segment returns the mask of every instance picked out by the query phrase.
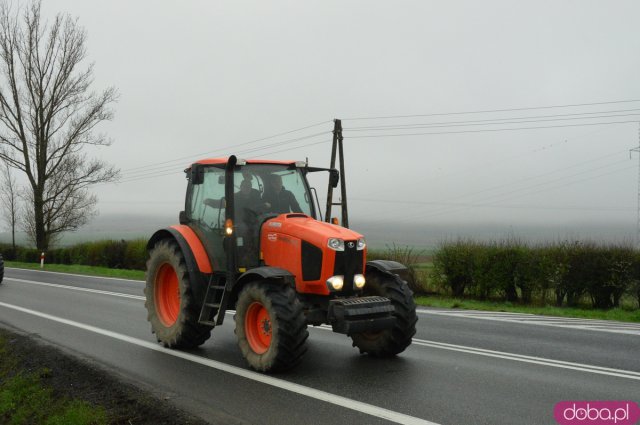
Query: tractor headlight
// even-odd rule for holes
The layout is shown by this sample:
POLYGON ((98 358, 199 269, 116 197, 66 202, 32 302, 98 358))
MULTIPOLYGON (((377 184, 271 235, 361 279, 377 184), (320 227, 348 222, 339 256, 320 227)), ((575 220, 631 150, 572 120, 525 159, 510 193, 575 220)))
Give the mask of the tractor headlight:
POLYGON ((357 250, 362 250, 366 247, 366 243, 365 238, 359 238, 357 242, 357 250))
POLYGON ((344 277, 341 275, 336 275, 338 276, 333 276, 326 280, 327 284, 327 285, 330 290, 334 291, 338 291, 342 290, 344 283, 344 277))
POLYGON ((365 286, 366 280, 363 274, 356 274, 354 277, 354 287, 357 289, 361 289, 365 286))
POLYGON ((329 238, 328 241, 327 246, 333 250, 338 251, 344 251, 345 249, 345 245, 343 240, 342 239, 334 238, 329 238))

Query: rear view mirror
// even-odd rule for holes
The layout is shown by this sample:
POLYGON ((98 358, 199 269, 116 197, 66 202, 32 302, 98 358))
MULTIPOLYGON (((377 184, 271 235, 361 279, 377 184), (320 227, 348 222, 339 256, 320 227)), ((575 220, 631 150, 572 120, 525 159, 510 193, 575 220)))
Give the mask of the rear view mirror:
POLYGON ((188 223, 188 218, 187 220, 186 212, 184 211, 180 211, 179 214, 179 223, 184 225, 188 223))
POLYGON ((204 169, 202 165, 197 164, 193 164, 191 168, 190 177, 190 182, 195 185, 202 184, 204 180, 204 169))

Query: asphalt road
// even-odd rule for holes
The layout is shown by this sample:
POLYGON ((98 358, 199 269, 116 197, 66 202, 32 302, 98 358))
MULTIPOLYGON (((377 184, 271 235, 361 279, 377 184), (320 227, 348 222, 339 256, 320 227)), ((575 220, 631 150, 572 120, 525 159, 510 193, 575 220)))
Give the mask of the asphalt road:
POLYGON ((213 423, 229 424, 376 424, 380 423, 435 424, 553 424, 553 406, 561 400, 640 400, 640 325, 568 319, 552 319, 526 315, 438 310, 421 310, 414 343, 397 358, 382 360, 359 355, 347 337, 333 333, 325 327, 310 328, 309 349, 301 366, 287 373, 271 376, 254 373, 247 368, 235 343, 232 315, 228 315, 224 325, 215 329, 212 338, 199 349, 190 351, 165 350, 156 344, 147 321, 141 282, 12 269, 7 269, 4 282, 0 287, 0 325, 32 334, 73 354, 91 361, 213 423))

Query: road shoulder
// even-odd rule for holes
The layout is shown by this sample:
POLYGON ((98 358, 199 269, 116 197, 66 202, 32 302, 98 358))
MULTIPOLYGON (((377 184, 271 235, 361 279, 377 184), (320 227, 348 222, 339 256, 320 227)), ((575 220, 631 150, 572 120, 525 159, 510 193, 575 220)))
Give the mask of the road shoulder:
POLYGON ((29 371, 48 370, 47 374, 42 379, 43 385, 52 389, 56 396, 79 399, 96 406, 102 406, 106 411, 111 424, 146 424, 163 425, 178 424, 201 425, 208 424, 203 420, 193 416, 175 407, 168 401, 159 399, 149 392, 121 380, 89 361, 84 361, 39 340, 37 336, 30 336, 2 325, 0 329, 0 334, 7 340, 7 348, 23 370, 29 371))

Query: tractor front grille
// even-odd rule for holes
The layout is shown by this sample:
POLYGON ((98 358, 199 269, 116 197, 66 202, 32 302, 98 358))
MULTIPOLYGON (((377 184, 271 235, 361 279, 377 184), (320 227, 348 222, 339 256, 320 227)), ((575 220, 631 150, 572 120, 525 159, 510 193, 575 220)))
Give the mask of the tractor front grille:
POLYGON ((334 275, 343 275, 345 284, 341 294, 345 295, 349 295, 354 293, 353 284, 354 274, 363 274, 363 250, 357 250, 357 241, 345 241, 345 251, 336 251, 334 271, 334 275))

